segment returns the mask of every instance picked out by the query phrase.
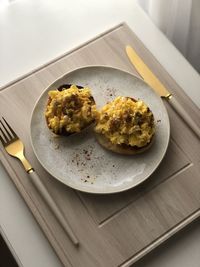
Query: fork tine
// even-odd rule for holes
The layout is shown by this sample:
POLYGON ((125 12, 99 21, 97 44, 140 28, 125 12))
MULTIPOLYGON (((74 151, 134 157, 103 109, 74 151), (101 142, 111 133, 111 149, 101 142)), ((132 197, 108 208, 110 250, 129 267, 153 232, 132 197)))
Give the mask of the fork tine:
POLYGON ((5 123, 9 129, 11 133, 12 133, 15 138, 18 138, 17 134, 16 134, 7 122, 4 117, 2 117, 5 123))
MULTIPOLYGON (((6 144, 6 143, 0 134, 0 141, 1 141, 3 146, 7 145, 6 144)), ((1 131, 1 127, 0 129, 1 131)))
POLYGON ((3 138, 2 137, 1 138, 2 141, 4 137, 4 140, 5 138, 6 142, 4 141, 5 145, 6 143, 7 142, 9 142, 9 139, 1 127, 0 126, 0 131, 1 131, 3 138))
POLYGON ((7 129, 2 121, 0 119, 0 122, 4 129, 7 134, 7 136, 10 138, 8 139, 13 139, 13 137, 7 129))

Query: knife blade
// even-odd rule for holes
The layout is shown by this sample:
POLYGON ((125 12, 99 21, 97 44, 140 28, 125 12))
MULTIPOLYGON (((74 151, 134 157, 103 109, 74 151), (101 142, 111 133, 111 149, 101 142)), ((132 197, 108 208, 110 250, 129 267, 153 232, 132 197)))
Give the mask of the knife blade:
POLYGON ((140 75, 147 84, 161 97, 165 99, 169 102, 172 107, 193 131, 197 136, 199 139, 200 137, 200 129, 199 127, 185 110, 175 98, 166 88, 156 76, 150 69, 143 61, 134 49, 130 45, 126 45, 126 52, 129 59, 140 75))

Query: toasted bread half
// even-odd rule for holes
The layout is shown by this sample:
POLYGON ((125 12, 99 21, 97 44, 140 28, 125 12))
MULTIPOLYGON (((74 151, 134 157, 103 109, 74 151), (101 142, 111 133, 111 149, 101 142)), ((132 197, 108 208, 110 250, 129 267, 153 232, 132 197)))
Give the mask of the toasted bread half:
MULTIPOLYGON (((45 116, 46 122, 48 127, 54 134, 64 136, 71 136, 69 135, 80 133, 78 132, 71 132, 70 130, 70 132, 66 130, 67 129, 63 127, 59 132, 55 132, 53 128, 51 128, 48 120, 50 119, 45 116)), ((59 91, 68 90, 71 86, 71 84, 64 84, 60 86, 57 90, 59 91)), ((89 127, 95 120, 95 118, 88 123, 84 125, 85 126, 81 128, 81 132, 82 131, 89 127)), ((90 98, 91 103, 91 107, 93 105, 95 105, 95 101, 92 95, 90 98)), ((49 106, 52 100, 51 97, 48 97, 48 98, 46 106, 47 108, 48 104, 49 106)), ((76 87, 80 90, 84 88, 82 86, 78 86, 76 87)))
POLYGON ((111 141, 102 134, 96 133, 95 132, 96 138, 97 140, 100 145, 105 148, 111 151, 119 154, 128 155, 132 155, 141 153, 147 150, 151 147, 152 143, 153 143, 154 137, 152 137, 151 141, 146 145, 142 147, 132 146, 124 144, 118 145, 111 143, 111 141))

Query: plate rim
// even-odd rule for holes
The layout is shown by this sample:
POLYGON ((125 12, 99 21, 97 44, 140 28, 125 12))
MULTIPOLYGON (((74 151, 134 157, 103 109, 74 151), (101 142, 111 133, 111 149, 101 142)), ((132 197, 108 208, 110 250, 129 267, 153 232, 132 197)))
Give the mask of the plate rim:
POLYGON ((80 187, 70 183, 68 183, 58 176, 55 176, 52 172, 48 170, 38 156, 34 146, 33 144, 32 131, 31 131, 34 112, 36 108, 39 101, 49 88, 51 86, 57 82, 62 79, 67 75, 69 75, 79 70, 91 68, 105 68, 123 72, 132 76, 137 79, 138 79, 147 86, 148 86, 151 91, 157 96, 155 97, 159 97, 157 93, 140 77, 128 71, 115 67, 107 65, 87 65, 79 67, 78 67, 71 70, 60 76, 56 79, 44 89, 37 99, 34 105, 31 113, 30 126, 29 128, 30 132, 30 138, 31 146, 33 150, 34 154, 42 167, 55 179, 59 181, 66 186, 70 187, 72 189, 79 190, 77 191, 88 193, 100 195, 103 194, 114 194, 122 192, 133 189, 134 188, 146 181, 147 179, 151 177, 153 173, 154 173, 161 163, 167 151, 169 145, 170 137, 170 131, 171 133, 169 115, 163 101, 161 101, 167 116, 166 117, 168 126, 168 130, 167 134, 168 138, 165 149, 162 156, 157 163, 152 173, 148 175, 144 176, 144 178, 136 183, 132 186, 121 187, 112 187, 116 190, 112 190, 106 191, 103 186, 102 189, 97 191, 91 188, 91 190, 86 186, 82 185, 80 189, 80 187))

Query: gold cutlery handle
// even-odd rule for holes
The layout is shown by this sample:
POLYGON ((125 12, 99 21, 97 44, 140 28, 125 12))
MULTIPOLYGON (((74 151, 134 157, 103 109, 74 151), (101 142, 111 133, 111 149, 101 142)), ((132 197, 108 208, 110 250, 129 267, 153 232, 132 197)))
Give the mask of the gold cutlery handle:
POLYGON ((58 220, 70 239, 73 243, 74 245, 78 246, 79 242, 77 238, 72 230, 63 214, 57 205, 48 191, 37 174, 34 170, 33 167, 28 173, 30 177, 32 182, 36 188, 39 192, 42 197, 48 205, 51 210, 58 220))
POLYGON ((169 102, 171 106, 180 116, 191 129, 196 134, 199 139, 200 137, 200 127, 195 123, 191 117, 179 103, 175 98, 175 97, 172 96, 168 98, 169 102))

